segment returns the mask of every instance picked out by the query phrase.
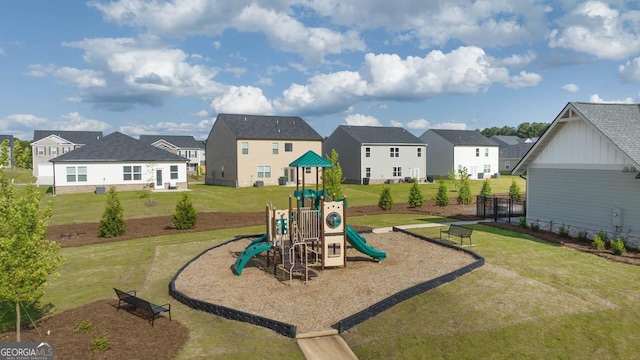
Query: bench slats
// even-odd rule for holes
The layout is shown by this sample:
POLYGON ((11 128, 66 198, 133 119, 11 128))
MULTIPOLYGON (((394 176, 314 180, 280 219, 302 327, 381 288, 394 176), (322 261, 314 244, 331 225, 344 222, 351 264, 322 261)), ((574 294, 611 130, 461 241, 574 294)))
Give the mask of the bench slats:
POLYGON ((467 227, 451 224, 447 230, 441 229, 440 232, 440 239, 442 239, 442 234, 444 233, 450 236, 456 236, 460 237, 461 245, 462 245, 464 237, 469 239, 470 246, 472 244, 471 241, 471 237, 473 230, 473 229, 467 227))
POLYGON ((168 312, 169 316, 169 320, 171 321, 171 307, 169 303, 161 305, 157 305, 136 296, 136 292, 134 290, 130 291, 124 291, 114 288, 119 300, 118 310, 123 302, 130 305, 139 310, 145 313, 150 316, 149 321, 153 327, 155 318, 164 312, 168 312))

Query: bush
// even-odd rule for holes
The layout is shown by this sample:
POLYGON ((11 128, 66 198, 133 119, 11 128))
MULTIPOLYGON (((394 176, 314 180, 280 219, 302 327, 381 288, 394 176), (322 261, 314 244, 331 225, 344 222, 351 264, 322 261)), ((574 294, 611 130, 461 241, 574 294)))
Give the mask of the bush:
POLYGON ((585 230, 579 230, 577 236, 577 238, 581 241, 586 241, 588 237, 588 232, 585 230))
POLYGON ((569 237, 569 229, 564 223, 560 226, 559 231, 559 235, 563 237, 569 237))
POLYGON ((417 179, 414 179, 413 184, 410 189, 409 199, 409 203, 410 207, 415 208, 422 207, 424 203, 424 198, 422 193, 418 186, 418 184, 417 179))
POLYGON ((533 231, 538 231, 540 227, 539 228, 539 223, 536 221, 535 223, 531 223, 530 226, 533 231))
POLYGON ((88 320, 83 320, 77 324, 74 330, 75 333, 79 333, 84 334, 82 333, 87 333, 93 330, 93 326, 91 322, 88 320))
POLYGON ((519 226, 522 228, 526 229, 528 228, 527 221, 526 217, 522 216, 520 217, 519 218, 519 226))
POLYGON ((610 243, 610 247, 614 254, 617 255, 622 255, 627 252, 626 251, 626 245, 623 237, 620 237, 616 240, 611 240, 610 243))
POLYGON ((515 180, 516 179, 512 179, 512 184, 510 185, 509 192, 509 196, 512 201, 520 201, 522 200, 522 196, 520 192, 520 189, 518 185, 515 180))
POLYGON ((485 179, 483 183, 483 185, 479 195, 485 197, 491 197, 492 195, 492 190, 490 184, 489 179, 485 179))
POLYGON ((393 206, 393 201, 390 190, 390 187, 384 185, 379 198, 379 200, 378 205, 380 209, 385 210, 391 210, 393 206))
POLYGON ((448 189, 444 180, 440 180, 439 182, 439 186, 437 194, 434 200, 437 206, 445 206, 449 205, 448 189))
POLYGON ((604 243, 607 244, 609 243, 609 239, 607 234, 608 233, 601 231, 596 234, 599 236, 600 236, 604 243))
POLYGON ((90 344, 90 348, 91 352, 104 352, 110 349, 110 345, 109 341, 107 337, 107 333, 103 333, 101 336, 93 340, 90 344))
POLYGON ((471 204, 473 200, 470 187, 470 182, 467 174, 461 174, 460 187, 459 192, 457 198, 457 203, 460 204, 471 204))
POLYGON ((175 228, 180 230, 187 229, 191 229, 195 227, 197 220, 197 213, 190 198, 186 192, 183 192, 181 200, 177 203, 174 215, 173 216, 173 223, 175 228))
POLYGON ((126 226, 123 213, 123 209, 119 200, 118 195, 114 187, 111 187, 107 193, 107 201, 103 215, 99 225, 99 237, 106 237, 110 238, 119 236, 125 233, 126 229, 126 226))
POLYGON ((595 235, 591 243, 591 247, 596 250, 600 250, 599 251, 604 250, 606 243, 604 239, 602 237, 600 233, 599 233, 595 235))

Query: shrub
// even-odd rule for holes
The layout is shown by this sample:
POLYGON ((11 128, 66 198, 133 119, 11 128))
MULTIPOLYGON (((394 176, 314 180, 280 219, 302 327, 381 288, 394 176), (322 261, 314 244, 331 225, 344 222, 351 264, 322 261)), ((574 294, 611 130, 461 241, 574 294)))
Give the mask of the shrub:
POLYGON ((596 250, 600 250, 598 251, 604 250, 604 249, 606 245, 605 241, 602 237, 600 233, 599 233, 595 235, 592 242, 591 243, 591 247, 596 250))
POLYGON ((526 217, 522 216, 520 216, 519 219, 519 226, 522 228, 526 229, 528 228, 527 221, 526 217))
POLYGON ((118 195, 114 187, 111 187, 107 193, 107 201, 103 215, 99 225, 99 237, 116 237, 124 234, 126 230, 126 226, 123 213, 123 209, 119 200, 118 195))
POLYGON ((622 255, 627 252, 626 251, 626 245, 623 237, 620 237, 616 240, 611 240, 610 243, 610 247, 614 254, 617 255, 622 255))
POLYGON ((530 226, 533 231, 538 231, 540 227, 539 228, 539 224, 537 220, 535 223, 531 223, 530 226))
POLYGON ((512 201, 520 201, 522 200, 522 196, 520 192, 520 189, 518 185, 515 180, 516 179, 512 179, 512 184, 510 185, 509 192, 509 196, 512 201))
POLYGON ((445 206, 449 205, 448 189, 444 180, 440 180, 439 182, 439 186, 437 194, 435 198, 435 202, 437 206, 445 206))
POLYGON ((563 237, 569 237, 569 229, 564 223, 560 226, 559 231, 559 235, 563 237))
POLYGON ((186 192, 183 192, 181 200, 177 203, 174 215, 173 216, 173 223, 175 228, 180 230, 187 229, 191 229, 195 227, 197 220, 197 213, 190 198, 186 192))
POLYGON ((485 179, 483 183, 483 184, 482 188, 480 192, 480 196, 489 197, 493 196, 492 195, 492 190, 490 184, 489 179, 485 179))
POLYGON ((93 340, 90 344, 90 348, 91 352, 104 352, 110 349, 110 344, 107 335, 107 333, 103 333, 101 336, 93 340))
POLYGON ((607 233, 602 231, 598 232, 597 235, 599 235, 605 244, 607 244, 609 243, 609 239, 607 233))
POLYGON ((74 330, 75 333, 80 333, 82 334, 87 333, 93 330, 93 326, 91 322, 88 320, 83 320, 77 324, 74 330))
POLYGON ((468 174, 462 174, 461 172, 461 176, 459 192, 457 198, 457 204, 471 204, 473 200, 470 187, 470 183, 469 179, 468 174))
POLYGON ((385 210, 391 210, 393 206, 393 201, 390 190, 390 187, 384 185, 379 198, 379 200, 378 205, 380 209, 385 210))
POLYGON ((409 198, 409 205, 413 208, 422 207, 424 203, 424 198, 422 193, 418 186, 418 184, 417 179, 414 179, 413 183, 410 189, 409 198))
POLYGON ((581 241, 586 241, 588 237, 588 232, 585 230, 579 230, 577 236, 577 238, 581 241))

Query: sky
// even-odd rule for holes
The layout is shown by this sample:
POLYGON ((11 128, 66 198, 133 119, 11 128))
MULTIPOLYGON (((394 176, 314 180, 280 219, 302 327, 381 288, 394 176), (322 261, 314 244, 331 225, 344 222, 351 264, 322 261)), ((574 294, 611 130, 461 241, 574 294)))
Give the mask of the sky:
POLYGON ((0 15, 0 133, 31 141, 34 130, 80 130, 124 133, 136 138, 141 134, 190 135, 201 141, 207 138, 218 113, 300 116, 322 136, 328 136, 340 125, 402 126, 417 136, 429 129, 479 129, 517 125, 523 122, 552 122, 569 101, 640 103, 640 5, 638 1, 432 0, 169 0, 97 0, 93 1, 3 0, 0 15))

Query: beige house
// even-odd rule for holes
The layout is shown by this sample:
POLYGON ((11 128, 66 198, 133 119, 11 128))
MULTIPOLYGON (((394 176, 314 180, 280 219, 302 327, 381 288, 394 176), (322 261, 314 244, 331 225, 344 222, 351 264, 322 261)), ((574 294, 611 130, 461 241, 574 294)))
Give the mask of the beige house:
MULTIPOLYGON (((205 182, 208 184, 241 187, 294 183, 298 181, 295 168, 289 167, 290 163, 310 150, 321 154, 323 138, 300 117, 269 116, 233 114, 219 114, 205 143, 206 159, 206 175, 205 182)), ((306 183, 315 183, 317 177, 309 175, 304 177, 306 183)), ((306 169, 307 174, 312 174, 311 169, 306 169)))

